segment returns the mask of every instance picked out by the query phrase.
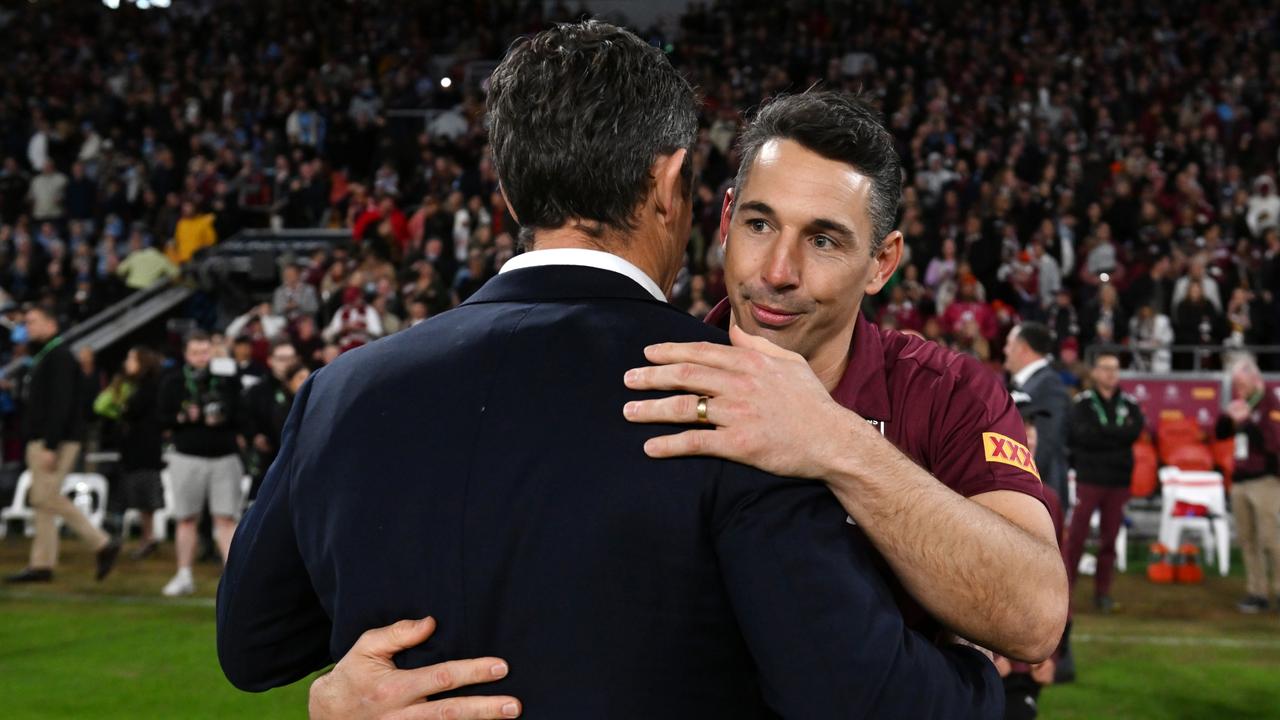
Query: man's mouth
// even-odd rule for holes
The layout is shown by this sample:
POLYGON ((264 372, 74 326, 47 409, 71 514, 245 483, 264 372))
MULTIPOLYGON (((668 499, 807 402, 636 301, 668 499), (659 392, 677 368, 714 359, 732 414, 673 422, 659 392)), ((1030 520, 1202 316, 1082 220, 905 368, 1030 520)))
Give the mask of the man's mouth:
POLYGON ((767 306, 751 301, 749 303, 751 312, 755 320, 762 325, 775 328, 780 328, 791 324, 799 318, 801 314, 767 306))

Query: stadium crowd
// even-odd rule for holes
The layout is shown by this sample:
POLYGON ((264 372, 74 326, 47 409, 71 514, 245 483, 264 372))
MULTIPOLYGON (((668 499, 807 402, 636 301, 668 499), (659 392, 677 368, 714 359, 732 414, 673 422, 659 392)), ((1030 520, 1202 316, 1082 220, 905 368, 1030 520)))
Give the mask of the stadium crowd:
MULTIPOLYGON (((260 482, 278 447, 283 417, 308 372, 351 350, 463 303, 520 251, 521 232, 498 187, 484 123, 485 68, 501 57, 510 38, 589 13, 588 8, 518 2, 407 3, 392 12, 374 2, 292 3, 243 1, 184 3, 167 12, 107 11, 93 3, 34 2, 0 12, 6 42, 0 93, 0 307, 8 332, 0 334, 0 361, 31 355, 23 312, 38 304, 65 330, 135 290, 194 269, 205 250, 247 228, 340 228, 352 239, 305 257, 282 256, 275 292, 253 299, 207 287, 187 311, 205 331, 168 350, 172 373, 149 347, 131 349, 121 373, 103 372, 90 352, 79 358, 100 423, 99 444, 123 449, 127 507, 160 509, 161 434, 167 431, 187 472, 238 483, 241 468, 260 482)), ((753 109, 779 95, 818 87, 858 92, 879 107, 907 172, 898 223, 908 250, 897 276, 863 310, 883 326, 912 331, 1000 368, 1030 368, 1052 355, 1079 384, 1091 374, 1081 361, 1089 348, 1118 347, 1096 370, 1225 368, 1224 353, 1177 353, 1174 346, 1260 346, 1280 343, 1280 12, 1264 2, 944 4, 718 2, 691 4, 681 18, 643 31, 704 94, 700 130, 693 157, 695 206, 687 262, 669 296, 674 304, 701 318, 726 296, 720 230, 722 202, 738 168, 737 136, 753 109), (1044 326, 1047 339, 1014 334, 1011 329, 1044 326), (1005 357, 1020 339, 1028 360, 1005 357)), ((206 496, 180 497, 179 567, 165 594, 191 593, 196 520, 206 496)), ((213 492, 209 508, 224 557, 241 501, 213 492)), ((1130 415, 1112 384, 1086 412, 1105 429, 1130 415)), ((12 438, 20 406, 0 379, 0 411, 6 418, 6 460, 22 452, 12 438)), ((1123 508, 1126 472, 1091 500, 1123 508)), ((1110 450, 1124 457, 1143 423, 1134 421, 1110 450)), ((1259 478, 1275 473, 1258 441, 1259 478)), ((139 558, 154 551, 156 540, 144 532, 139 558)), ((1280 369, 1277 356, 1261 355, 1263 369, 1280 369)), ((1266 600, 1250 580, 1254 606, 1266 600)))
MULTIPOLYGON (((1061 4, 939 6, 869 3, 854 13, 816 1, 789 8, 771 3, 694 3, 675 24, 645 31, 704 92, 703 125, 695 156, 697 207, 687 267, 672 292, 674 302, 700 316, 724 296, 718 233, 721 200, 738 163, 733 144, 746 112, 777 94, 818 86, 859 91, 879 104, 909 174, 899 222, 910 251, 897 279, 868 311, 882 324, 915 331, 986 360, 999 361, 1003 337, 1020 318, 1048 322, 1060 357, 1069 361, 1092 344, 1118 343, 1142 350, 1133 361, 1158 369, 1189 366, 1191 356, 1158 350, 1171 344, 1267 344, 1276 338, 1280 203, 1275 181, 1280 140, 1280 93, 1276 11, 1257 3, 1061 4)), ((208 317, 208 330, 249 339, 253 358, 265 364, 271 341, 288 336, 310 365, 463 302, 519 249, 518 227, 507 212, 485 144, 481 78, 466 79, 468 62, 499 59, 508 38, 584 12, 559 6, 544 16, 539 3, 411 3, 403 12, 383 13, 373 4, 227 3, 189 3, 183 12, 110 13, 98 7, 30 3, 2 16, 10 50, 0 96, 0 271, 7 309, 41 301, 73 324, 126 293, 190 263, 200 250, 247 227, 339 227, 351 230, 351 245, 287 262, 280 290, 242 317, 208 317), (425 110, 406 119, 390 110, 425 110)))

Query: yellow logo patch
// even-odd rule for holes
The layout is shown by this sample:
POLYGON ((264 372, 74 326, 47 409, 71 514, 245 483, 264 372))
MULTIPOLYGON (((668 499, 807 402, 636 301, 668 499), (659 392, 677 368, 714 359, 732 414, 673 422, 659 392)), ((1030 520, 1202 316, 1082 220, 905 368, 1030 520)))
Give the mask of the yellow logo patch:
POLYGON ((1040 476, 1031 453, 1025 445, 999 433, 983 432, 984 455, 987 462, 1002 463, 1025 470, 1031 474, 1039 480, 1040 476))

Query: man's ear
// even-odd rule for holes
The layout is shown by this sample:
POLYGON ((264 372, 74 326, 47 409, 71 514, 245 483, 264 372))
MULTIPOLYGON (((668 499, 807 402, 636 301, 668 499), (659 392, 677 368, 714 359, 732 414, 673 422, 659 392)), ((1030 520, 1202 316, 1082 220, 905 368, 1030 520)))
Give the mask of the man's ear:
POLYGON ((660 156, 653 165, 654 189, 654 198, 657 212, 665 217, 679 212, 681 207, 689 202, 688 189, 682 181, 681 172, 688 151, 682 148, 668 155, 660 156))
POLYGON ((719 228, 719 241, 722 246, 726 243, 733 216, 734 206, 734 188, 727 189, 723 200, 719 228))
POLYGON ((885 239, 880 249, 873 260, 876 264, 874 273, 869 280, 865 290, 866 294, 871 295, 877 294, 881 290, 896 271, 902 258, 904 239, 900 231, 894 229, 885 239))

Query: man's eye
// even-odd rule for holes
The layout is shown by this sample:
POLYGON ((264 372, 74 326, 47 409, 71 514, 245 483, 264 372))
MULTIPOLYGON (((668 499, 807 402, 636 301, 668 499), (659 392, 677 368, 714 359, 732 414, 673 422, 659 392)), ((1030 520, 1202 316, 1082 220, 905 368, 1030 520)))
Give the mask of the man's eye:
POLYGON ((766 231, 769 225, 763 220, 756 219, 754 220, 748 220, 747 223, 748 228, 754 232, 760 233, 766 231))
POLYGON ((812 241, 814 246, 819 249, 827 249, 835 247, 835 242, 831 238, 824 236, 815 236, 812 241))

